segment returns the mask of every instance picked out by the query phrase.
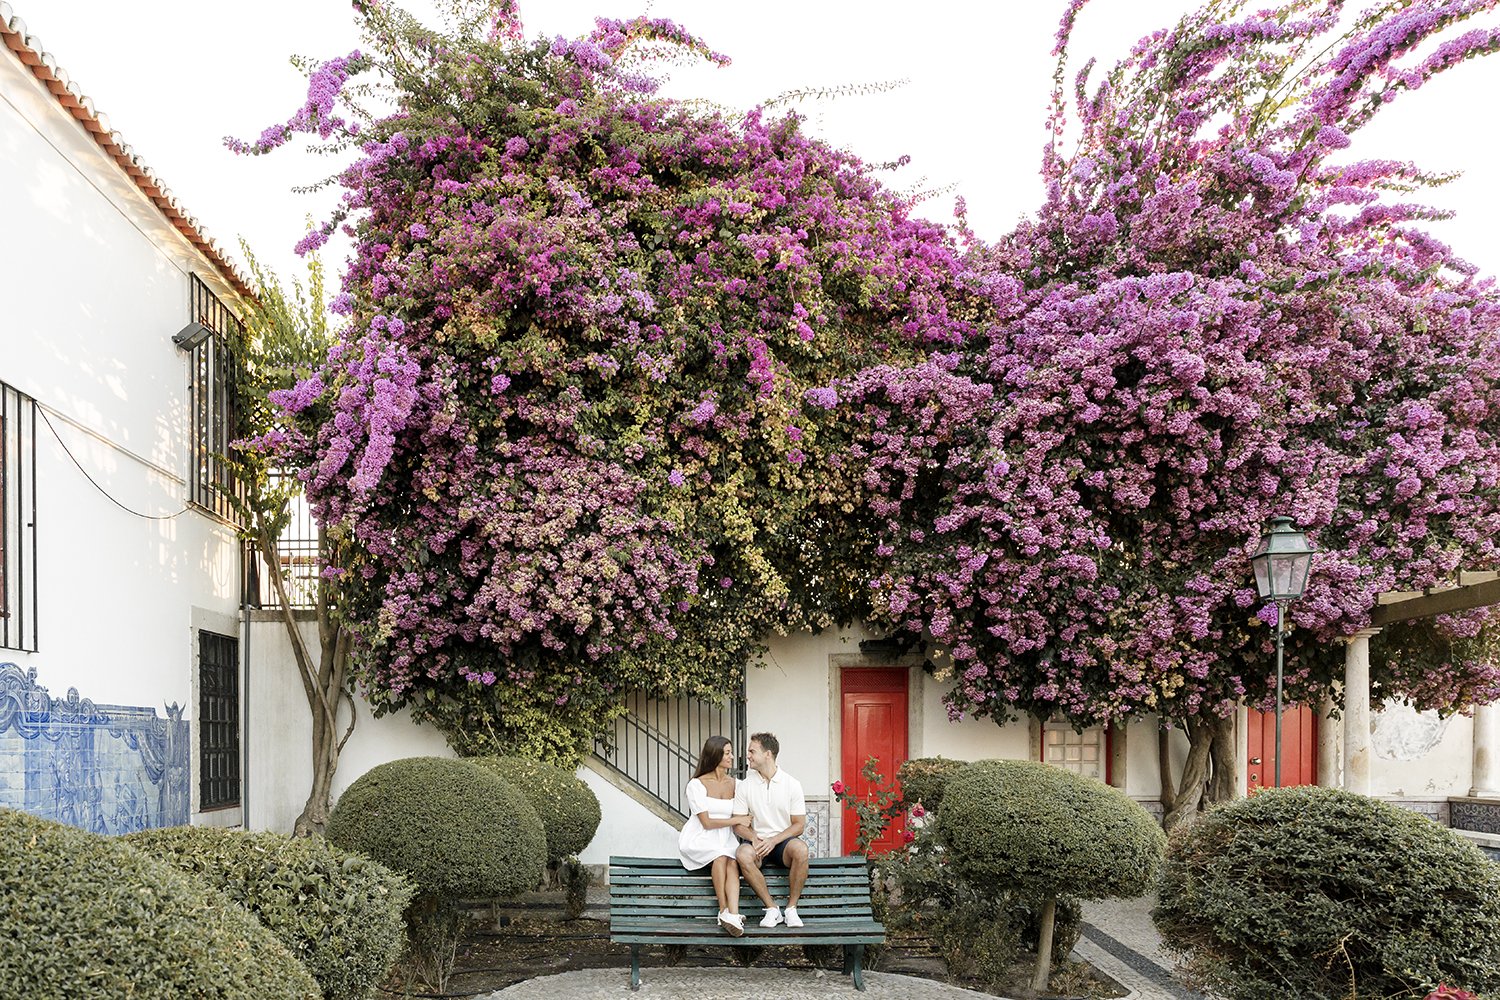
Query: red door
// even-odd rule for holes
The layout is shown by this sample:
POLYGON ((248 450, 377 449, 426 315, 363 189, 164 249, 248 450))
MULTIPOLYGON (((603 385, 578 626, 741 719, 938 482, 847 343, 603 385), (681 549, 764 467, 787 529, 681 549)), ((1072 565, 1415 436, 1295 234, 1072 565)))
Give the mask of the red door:
MULTIPOLYGON (((1317 784, 1317 718, 1310 706, 1287 706, 1283 708, 1282 727, 1282 743, 1283 757, 1281 783, 1283 787, 1317 784)), ((1248 765, 1248 792, 1252 793, 1262 787, 1273 787, 1275 783, 1276 746, 1274 713, 1249 709, 1248 714, 1247 751, 1248 765)))
MULTIPOLYGON (((865 763, 872 756, 878 759, 878 771, 893 785, 895 772, 907 758, 907 673, 905 669, 849 668, 842 671, 842 779, 846 786, 852 786, 855 796, 868 797, 872 794, 871 784, 862 776, 865 763)), ((870 848, 872 853, 893 849, 903 844, 904 817, 898 817, 870 848)), ((843 817, 843 852, 854 853, 858 832, 858 818, 853 810, 846 808, 843 817)))

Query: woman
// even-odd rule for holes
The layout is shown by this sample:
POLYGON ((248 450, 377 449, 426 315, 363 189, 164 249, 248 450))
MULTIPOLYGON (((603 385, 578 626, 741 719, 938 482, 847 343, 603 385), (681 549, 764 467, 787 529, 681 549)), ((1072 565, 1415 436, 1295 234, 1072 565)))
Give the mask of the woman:
POLYGON ((739 869, 735 857, 739 842, 732 829, 737 824, 749 824, 751 817, 731 815, 735 793, 735 779, 728 774, 734 760, 733 747, 724 736, 711 736, 706 740, 694 775, 685 788, 690 816, 679 835, 679 858, 686 869, 694 872, 710 865, 713 883, 720 908, 717 919, 720 926, 732 936, 741 936, 745 930, 743 918, 738 912, 739 892, 739 869))

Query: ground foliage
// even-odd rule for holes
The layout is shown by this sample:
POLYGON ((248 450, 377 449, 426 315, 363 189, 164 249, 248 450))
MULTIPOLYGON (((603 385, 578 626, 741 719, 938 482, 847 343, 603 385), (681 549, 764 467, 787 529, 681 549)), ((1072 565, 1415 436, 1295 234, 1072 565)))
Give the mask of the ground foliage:
MULTIPOLYGON (((525 41, 511 5, 475 11, 441 34, 380 5, 360 5, 372 47, 315 67, 306 106, 241 150, 265 152, 302 130, 359 150, 342 175, 345 222, 358 250, 335 305, 350 321, 322 372, 281 398, 290 413, 329 411, 286 442, 320 518, 354 543, 349 598, 361 608, 360 671, 376 703, 440 722, 466 752, 540 743, 542 756, 571 760, 608 721, 622 688, 723 693, 770 633, 861 617, 931 638, 951 656, 953 715, 1059 714, 1083 725, 1147 710, 1172 718, 1217 717, 1268 698, 1272 610, 1257 606, 1246 556, 1267 515, 1292 511, 1322 551, 1306 598, 1291 606, 1288 683, 1293 700, 1314 700, 1341 671, 1336 639, 1364 626, 1379 591, 1421 588, 1496 562, 1500 308, 1493 287, 1421 228, 1438 214, 1404 199, 1441 178, 1404 162, 1357 160, 1352 143, 1383 105, 1497 43, 1497 28, 1456 31, 1495 2, 1392 2, 1346 17, 1341 3, 1300 0, 1260 12, 1217 2, 1142 40, 1119 66, 1066 83, 1067 41, 1083 0, 1072 0, 1060 26, 1044 199, 1036 215, 994 243, 922 222, 856 158, 808 138, 794 115, 742 114, 656 96, 652 54, 724 59, 670 21, 601 19, 588 38, 525 41), (395 114, 342 118, 359 75, 383 79, 395 114)), ((1375 692, 1447 710, 1500 694, 1480 614, 1404 629, 1375 653, 1375 692)))
POLYGON ((123 839, 143 852, 182 871, 248 910, 303 966, 317 982, 324 1000, 365 1000, 400 956, 405 936, 403 914, 413 892, 405 880, 371 859, 338 849, 324 839, 203 826, 182 826, 132 833, 123 839))
POLYGON ((1409 810, 1337 789, 1299 788, 1269 790, 1214 810, 1172 836, 1154 919, 1168 947, 1182 957, 1184 971, 1199 985, 1228 1000, 1253 1000, 1274 995, 1325 999, 1423 997, 1444 981, 1487 994, 1500 988, 1500 867, 1456 834, 1409 810))
POLYGON ((217 890, 123 841, 7 808, 0 808, 0 862, 6 874, 0 882, 0 996, 20 1000, 50 1000, 57 997, 213 997, 225 1000, 321 1000, 319 985, 280 941, 251 914, 217 890))

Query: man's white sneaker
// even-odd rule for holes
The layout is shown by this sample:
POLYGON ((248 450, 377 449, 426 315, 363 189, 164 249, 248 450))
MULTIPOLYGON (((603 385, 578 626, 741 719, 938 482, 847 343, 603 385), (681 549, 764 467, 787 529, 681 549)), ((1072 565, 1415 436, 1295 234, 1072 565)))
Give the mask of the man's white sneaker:
POLYGON ((784 921, 787 927, 798 928, 803 927, 803 922, 797 912, 796 908, 789 906, 784 912, 784 921))
POLYGON ((783 923, 783 919, 780 909, 774 905, 766 909, 764 916, 759 923, 762 928, 773 928, 783 923))

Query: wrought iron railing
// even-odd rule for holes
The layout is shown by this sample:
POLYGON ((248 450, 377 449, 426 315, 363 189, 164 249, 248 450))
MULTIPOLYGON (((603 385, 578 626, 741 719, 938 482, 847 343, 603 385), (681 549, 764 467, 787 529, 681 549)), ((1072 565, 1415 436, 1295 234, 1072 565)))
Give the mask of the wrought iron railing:
MULTIPOLYGON (((286 585, 290 606, 298 610, 316 607, 318 578, 320 572, 318 527, 303 493, 299 490, 292 495, 290 517, 277 542, 277 554, 286 585)), ((278 609, 281 605, 263 556, 253 544, 247 542, 244 562, 246 569, 246 603, 254 608, 278 609)), ((283 480, 282 475, 273 475, 272 485, 276 486, 283 480)))
POLYGON ((596 742, 594 755, 679 816, 686 817, 685 786, 691 778, 704 742, 712 735, 723 735, 731 740, 737 756, 735 773, 743 774, 747 731, 743 679, 737 693, 720 703, 689 697, 657 699, 638 692, 626 697, 626 712, 615 720, 611 732, 596 742))

